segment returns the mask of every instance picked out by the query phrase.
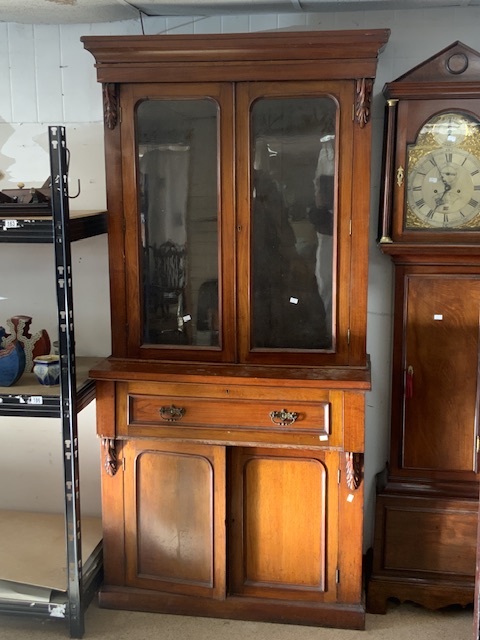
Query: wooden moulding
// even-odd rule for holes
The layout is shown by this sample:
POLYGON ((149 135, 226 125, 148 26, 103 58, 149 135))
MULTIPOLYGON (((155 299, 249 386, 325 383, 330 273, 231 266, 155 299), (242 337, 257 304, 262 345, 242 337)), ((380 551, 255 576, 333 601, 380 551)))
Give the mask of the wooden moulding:
POLYGON ((274 386, 296 387, 303 388, 310 387, 317 388, 368 391, 371 387, 371 374, 369 362, 367 367, 287 367, 256 366, 225 364, 161 363, 163 362, 127 359, 109 358, 90 371, 90 375, 93 379, 123 381, 134 380, 158 382, 169 382, 174 377, 176 381, 196 382, 218 384, 236 384, 249 385, 268 384, 269 379, 274 386))
POLYGON ((233 597, 220 601, 152 591, 111 586, 105 586, 99 594, 99 605, 105 608, 134 610, 181 615, 187 615, 289 624, 316 626, 363 630, 365 626, 365 613, 363 605, 325 603, 291 602, 268 600, 244 597, 233 597))
POLYGON ((249 33, 239 34, 216 34, 188 36, 182 35, 130 36, 107 37, 95 36, 85 36, 80 39, 95 58, 98 82, 130 82, 161 81, 182 82, 199 79, 199 70, 204 80, 223 80, 230 81, 250 79, 252 62, 260 79, 271 80, 333 78, 337 79, 374 77, 378 53, 385 45, 391 32, 387 29, 371 30, 249 33))

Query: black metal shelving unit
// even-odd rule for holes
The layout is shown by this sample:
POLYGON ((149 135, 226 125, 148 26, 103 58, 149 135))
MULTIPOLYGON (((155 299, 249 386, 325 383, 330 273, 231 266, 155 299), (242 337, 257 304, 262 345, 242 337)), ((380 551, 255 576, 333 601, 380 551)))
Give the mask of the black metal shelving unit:
POLYGON ((21 383, 9 388, 0 388, 0 416, 49 417, 59 418, 62 424, 65 510, 66 563, 67 585, 65 592, 54 592, 50 602, 0 600, 0 612, 28 616, 66 619, 71 638, 81 638, 84 633, 84 613, 102 579, 102 552, 100 543, 86 560, 82 560, 82 549, 77 414, 95 398, 95 383, 87 378, 87 374, 95 359, 88 359, 84 362, 76 358, 73 309, 71 242, 106 233, 106 212, 87 212, 70 217, 68 197, 68 166, 65 127, 49 127, 50 163, 52 182, 51 215, 34 216, 34 211, 25 209, 16 214, 13 207, 6 213, 0 209, 0 242, 17 243, 54 243, 60 362, 60 382, 59 393, 36 385, 33 374, 24 374, 21 383))

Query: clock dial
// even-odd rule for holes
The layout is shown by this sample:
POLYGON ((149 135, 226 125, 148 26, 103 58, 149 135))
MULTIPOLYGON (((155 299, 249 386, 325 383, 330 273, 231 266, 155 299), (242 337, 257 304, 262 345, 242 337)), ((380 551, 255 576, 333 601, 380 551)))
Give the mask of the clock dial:
POLYGON ((455 112, 447 112, 431 118, 419 132, 416 143, 410 146, 408 152, 408 160, 405 229, 427 228, 448 230, 480 228, 480 141, 479 122, 468 115, 455 112))
POLYGON ((480 212, 480 159, 460 149, 450 150, 446 148, 425 154, 411 170, 408 177, 408 204, 411 210, 420 222, 429 227, 448 228, 462 227, 474 219, 480 212))

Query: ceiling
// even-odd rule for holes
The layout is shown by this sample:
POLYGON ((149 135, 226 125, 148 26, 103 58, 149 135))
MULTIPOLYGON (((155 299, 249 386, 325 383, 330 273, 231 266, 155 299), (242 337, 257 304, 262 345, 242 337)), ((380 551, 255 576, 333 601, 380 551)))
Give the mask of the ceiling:
POLYGON ((87 23, 100 22, 111 22, 138 18, 141 13, 148 16, 199 16, 250 13, 289 13, 392 9, 480 6, 480 0, 21 0, 0 0, 0 22, 13 22, 37 24, 87 23))

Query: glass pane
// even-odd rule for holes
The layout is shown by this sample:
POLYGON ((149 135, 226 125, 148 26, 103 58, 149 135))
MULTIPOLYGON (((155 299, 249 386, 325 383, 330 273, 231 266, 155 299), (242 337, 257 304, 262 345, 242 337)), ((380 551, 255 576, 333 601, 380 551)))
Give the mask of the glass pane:
POLYGON ((217 103, 207 98, 183 100, 154 100, 142 102, 138 107, 136 123, 139 165, 140 214, 142 227, 143 303, 144 320, 143 333, 144 343, 164 345, 218 346, 219 341, 217 191, 217 103))
POLYGON ((252 109, 252 148, 253 152, 252 203, 252 299, 253 313, 252 348, 332 349, 334 331, 333 320, 335 316, 333 291, 334 263, 335 195, 334 180, 336 160, 336 141, 335 136, 337 108, 333 98, 269 98, 256 101, 252 109))

